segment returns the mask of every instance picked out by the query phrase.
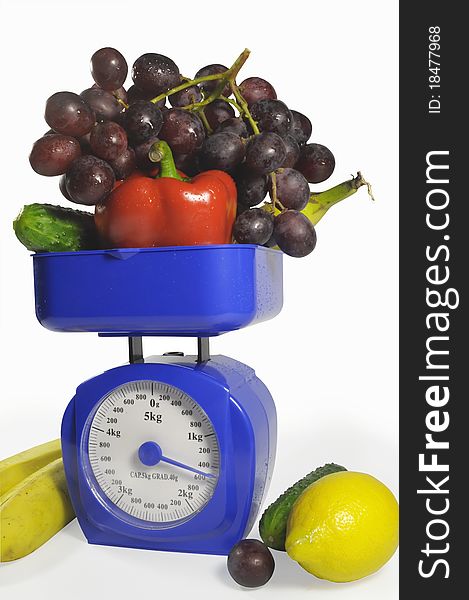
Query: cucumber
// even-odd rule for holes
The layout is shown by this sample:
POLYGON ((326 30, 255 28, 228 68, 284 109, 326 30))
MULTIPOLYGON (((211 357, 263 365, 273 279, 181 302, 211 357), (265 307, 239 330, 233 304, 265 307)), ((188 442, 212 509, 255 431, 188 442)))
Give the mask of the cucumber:
POLYGON ((28 250, 36 252, 56 252, 86 250, 90 250, 99 248, 97 232, 95 227, 93 214, 59 206, 35 203, 24 207, 13 223, 13 228, 18 239, 28 250))
POLYGON ((285 551, 285 543, 287 522, 290 511, 295 501, 308 486, 325 476, 336 472, 348 470, 344 467, 333 463, 329 463, 314 470, 285 491, 281 496, 266 509, 261 518, 259 525, 260 536, 266 545, 273 549, 285 551))

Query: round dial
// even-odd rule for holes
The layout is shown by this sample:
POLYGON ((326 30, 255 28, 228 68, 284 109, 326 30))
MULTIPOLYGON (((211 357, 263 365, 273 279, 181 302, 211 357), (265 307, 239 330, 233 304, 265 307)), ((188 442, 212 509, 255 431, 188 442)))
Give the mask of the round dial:
POLYGON ((205 506, 212 496, 218 480, 219 466, 219 449, 216 433, 207 415, 191 397, 176 387, 158 381, 137 381, 128 383, 116 388, 103 398, 89 419, 85 431, 83 450, 88 468, 88 481, 97 493, 111 501, 111 508, 115 506, 133 519, 145 521, 149 527, 171 527, 191 518, 205 506))

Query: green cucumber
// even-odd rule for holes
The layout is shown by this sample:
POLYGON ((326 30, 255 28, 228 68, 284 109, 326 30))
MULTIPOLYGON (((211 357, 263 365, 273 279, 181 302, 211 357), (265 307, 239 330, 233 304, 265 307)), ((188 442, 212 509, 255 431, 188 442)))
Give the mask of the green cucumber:
POLYGON ((93 214, 59 206, 35 203, 24 207, 13 223, 13 228, 18 239, 28 250, 36 252, 57 252, 99 249, 99 244, 93 214))
POLYGON ((285 491, 281 496, 266 509, 261 518, 259 525, 260 536, 266 545, 273 549, 285 551, 285 542, 288 516, 295 501, 308 486, 325 476, 336 472, 348 470, 344 467, 333 463, 330 463, 318 468, 307 475, 285 491))

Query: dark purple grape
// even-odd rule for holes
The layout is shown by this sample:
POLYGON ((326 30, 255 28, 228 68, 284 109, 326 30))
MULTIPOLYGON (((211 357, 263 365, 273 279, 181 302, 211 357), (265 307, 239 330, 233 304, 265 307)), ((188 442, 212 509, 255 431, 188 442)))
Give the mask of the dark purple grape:
POLYGON ((292 135, 287 135, 282 138, 284 142, 286 149, 286 157, 282 167, 294 167, 300 155, 300 146, 292 135))
POLYGON ((312 125, 310 120, 303 114, 295 110, 291 110, 292 117, 292 121, 290 129, 290 134, 296 139, 299 144, 303 144, 307 142, 311 136, 312 130, 312 125))
POLYGON ((137 166, 142 170, 147 171, 155 168, 155 163, 151 161, 148 156, 151 146, 159 141, 158 135, 153 135, 146 141, 133 147, 135 153, 137 166))
POLYGON ((203 170, 200 164, 200 151, 195 151, 190 154, 184 155, 179 155, 175 154, 174 157, 175 164, 178 170, 182 171, 186 176, 192 177, 198 174, 203 170))
POLYGON ((260 208, 252 208, 238 215, 233 227, 233 236, 238 243, 245 244, 257 244, 262 245, 268 241, 272 234, 274 226, 274 218, 272 213, 260 208))
POLYGON ((237 117, 232 117, 225 120, 216 128, 215 133, 226 131, 232 132, 240 137, 245 138, 249 137, 248 129, 245 122, 241 118, 237 117))
POLYGON ((55 132, 76 137, 81 137, 90 131, 95 122, 95 114, 82 97, 72 92, 57 92, 47 99, 45 111, 45 119, 48 124, 55 132))
POLYGON ((246 158, 245 163, 247 169, 256 174, 267 174, 279 168, 284 162, 286 155, 286 150, 285 145, 281 137, 274 133, 266 132, 255 136, 248 143, 246 151, 246 158))
POLYGON ((214 131, 218 126, 225 121, 235 116, 235 112, 231 105, 223 100, 217 99, 212 102, 204 108, 204 113, 210 126, 214 131))
POLYGON ((112 168, 108 163, 101 159, 91 155, 80 157, 73 162, 66 175, 66 189, 71 201, 79 204, 90 205, 94 205, 104 200, 114 187, 115 181, 115 176, 112 168))
POLYGON ((181 107, 188 106, 195 103, 202 101, 202 94, 199 87, 196 85, 194 85, 173 94, 168 98, 170 103, 172 107, 181 107))
POLYGON ((81 150, 79 142, 73 137, 60 134, 50 134, 42 137, 34 143, 29 158, 30 164, 34 171, 41 175, 48 176, 55 176, 65 173, 73 161, 81 155, 81 150))
POLYGON ((274 221, 274 234, 275 240, 282 251, 291 256, 296 257, 303 257, 309 254, 314 250, 316 243, 316 233, 313 225, 309 219, 299 211, 293 210, 287 210, 276 217, 274 221))
POLYGON ((277 247, 277 242, 275 240, 274 234, 272 234, 268 241, 263 245, 268 248, 274 248, 276 245, 277 247))
POLYGON ((277 98, 276 92, 272 85, 267 81, 258 77, 250 77, 242 82, 239 87, 241 94, 244 98, 249 106, 260 100, 268 99, 272 100, 277 98))
MULTIPOLYGON (((149 101, 153 99, 154 97, 153 93, 146 93, 141 90, 136 86, 132 85, 127 92, 127 104, 131 105, 140 100, 144 100, 149 101)), ((167 100, 164 98, 153 104, 159 108, 163 108, 167 100)))
MULTIPOLYGON (((212 75, 214 75, 226 72, 228 68, 220 64, 211 64, 199 69, 194 78, 195 79, 212 75)), ((200 88, 202 89, 206 96, 210 95, 216 88, 220 81, 218 80, 209 81, 203 82, 199 84, 200 88)), ((231 94, 231 89, 228 83, 223 89, 222 94, 227 97, 231 94)))
POLYGON ((313 143, 301 147, 300 157, 295 166, 296 169, 301 172, 310 183, 320 183, 328 179, 334 171, 335 165, 335 160, 331 151, 326 147, 320 144, 313 143))
POLYGON ((271 100, 268 99, 255 102, 251 107, 251 115, 258 124, 260 130, 276 133, 281 136, 286 135, 289 131, 291 125, 292 117, 291 113, 286 104, 279 100, 271 100))
POLYGON ((93 154, 93 152, 90 145, 90 132, 79 138, 78 139, 81 149, 81 154, 84 155, 93 154))
POLYGON ((237 165, 241 163, 244 158, 245 152, 245 147, 243 142, 239 136, 231 132, 215 133, 207 138, 205 140, 200 151, 200 155, 201 163, 205 170, 214 169, 218 169, 226 171, 232 171, 237 165))
POLYGON ((148 101, 141 100, 134 103, 125 111, 123 121, 125 129, 132 144, 141 144, 160 132, 163 122, 163 116, 161 110, 154 104, 148 101))
POLYGON ((86 102, 94 112, 97 121, 110 121, 115 120, 122 111, 123 107, 112 93, 104 90, 98 87, 93 87, 83 91, 80 95, 86 102))
POLYGON ((97 123, 91 131, 90 140, 90 145, 92 150, 95 155, 109 162, 116 160, 118 156, 126 150, 128 142, 126 131, 117 123, 110 121, 102 123, 97 123))
POLYGON ((244 539, 237 543, 230 551, 227 561, 227 568, 232 578, 241 586, 252 588, 259 587, 266 584, 272 576, 275 568, 274 558, 266 545, 260 541, 255 539, 244 539))
POLYGON ((178 108, 168 109, 164 116, 164 121, 160 133, 160 138, 168 143, 175 154, 189 154, 201 147, 205 138, 205 131, 202 122, 198 116, 188 111, 178 108))
POLYGON ((106 47, 99 50, 94 53, 91 59, 91 73, 94 80, 102 89, 109 91, 117 90, 124 84, 128 71, 128 66, 124 57, 120 52, 113 48, 106 47))
POLYGON ((238 204, 248 207, 253 207, 263 201, 267 193, 268 187, 268 175, 258 175, 251 173, 242 167, 236 174, 235 179, 237 190, 237 196, 238 204))
POLYGON ((127 178, 136 168, 136 156, 134 150, 128 146, 115 160, 109 162, 114 172, 116 180, 122 180, 127 178))
POLYGON ((154 53, 146 53, 138 58, 133 64, 132 73, 132 79, 135 85, 145 93, 151 94, 155 97, 164 92, 177 86, 180 82, 181 77, 177 65, 169 58, 163 55, 154 53))
POLYGON ((59 189, 62 194, 68 201, 72 201, 70 196, 67 191, 66 186, 66 175, 64 174, 60 177, 59 184, 59 189))
MULTIPOLYGON (((303 210, 306 206, 310 197, 310 190, 308 182, 300 172, 291 168, 282 168, 275 171, 276 189, 277 198, 285 208, 292 209, 299 211, 303 210)), ((269 181, 269 195, 273 200, 272 181, 269 181)))

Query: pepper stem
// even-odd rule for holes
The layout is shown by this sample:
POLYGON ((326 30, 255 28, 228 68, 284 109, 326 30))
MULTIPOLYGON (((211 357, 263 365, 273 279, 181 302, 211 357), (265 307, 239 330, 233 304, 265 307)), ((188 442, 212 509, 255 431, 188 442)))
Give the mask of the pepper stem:
POLYGON ((173 178, 182 181, 183 179, 177 171, 172 152, 168 144, 162 140, 157 141, 150 148, 148 155, 150 160, 155 163, 159 163, 159 172, 158 177, 173 178))

